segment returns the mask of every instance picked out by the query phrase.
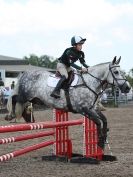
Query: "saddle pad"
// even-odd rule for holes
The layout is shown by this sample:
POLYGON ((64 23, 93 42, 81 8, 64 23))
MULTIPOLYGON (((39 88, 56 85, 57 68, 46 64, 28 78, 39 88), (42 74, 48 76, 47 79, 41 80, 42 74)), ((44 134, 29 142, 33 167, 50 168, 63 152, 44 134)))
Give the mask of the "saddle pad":
MULTIPOLYGON (((60 79, 60 78, 55 76, 55 74, 54 74, 52 75, 51 75, 48 77, 47 84, 49 87, 56 87, 57 84, 60 79)), ((73 86, 77 85, 78 80, 78 76, 76 73, 74 76, 74 79, 72 83, 71 82, 71 86, 73 86)))

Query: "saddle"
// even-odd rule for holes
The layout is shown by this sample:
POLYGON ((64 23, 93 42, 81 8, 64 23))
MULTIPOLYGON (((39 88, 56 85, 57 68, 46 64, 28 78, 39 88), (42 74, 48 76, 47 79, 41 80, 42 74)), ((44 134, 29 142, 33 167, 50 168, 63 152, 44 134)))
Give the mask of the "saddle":
MULTIPOLYGON (((75 72, 74 74, 74 71, 72 71, 68 73, 68 78, 64 83, 62 86, 63 91, 64 90, 67 103, 68 110, 74 113, 76 113, 73 109, 70 99, 69 93, 69 89, 73 89, 72 88, 77 85, 79 77, 78 76, 75 72)), ((51 87, 56 87, 57 84, 60 79, 61 75, 59 72, 56 72, 56 74, 50 75, 47 82, 47 85, 51 87)))
MULTIPOLYGON (((67 78, 62 87, 62 89, 67 90, 70 88, 70 90, 73 86, 77 85, 78 80, 78 76, 74 71, 70 71, 68 74, 68 80, 67 78)), ((56 87, 57 84, 61 77, 61 75, 58 71, 54 74, 49 76, 47 83, 48 86, 52 87, 56 87)))

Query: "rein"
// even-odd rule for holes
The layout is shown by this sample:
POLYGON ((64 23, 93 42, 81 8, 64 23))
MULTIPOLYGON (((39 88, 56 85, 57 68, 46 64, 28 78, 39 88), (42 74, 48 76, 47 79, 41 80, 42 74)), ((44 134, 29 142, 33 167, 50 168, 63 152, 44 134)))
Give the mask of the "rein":
POLYGON ((103 91, 108 87, 106 86, 103 90, 103 86, 106 82, 107 83, 105 80, 103 85, 103 80, 100 79, 96 77, 89 73, 88 74, 99 81, 100 81, 100 83, 102 87, 102 91, 98 93, 97 93, 87 85, 82 74, 80 75, 83 82, 83 85, 88 88, 88 89, 94 93, 95 97, 95 99, 91 107, 90 108, 90 109, 93 108, 99 96, 102 95, 103 91))
POLYGON ((93 92, 96 97, 95 98, 94 102, 90 108, 90 109, 93 108, 99 96, 102 95, 103 91, 108 87, 106 86, 103 90, 103 86, 106 82, 108 86, 108 84, 107 81, 103 80, 100 79, 89 73, 86 74, 88 74, 99 81, 100 81, 100 83, 102 87, 102 91, 98 93, 97 93, 91 88, 87 85, 85 80, 84 79, 82 72, 81 74, 77 74, 81 77, 83 83, 75 86, 71 86, 75 88, 79 87, 84 86, 90 90, 92 92, 93 92))

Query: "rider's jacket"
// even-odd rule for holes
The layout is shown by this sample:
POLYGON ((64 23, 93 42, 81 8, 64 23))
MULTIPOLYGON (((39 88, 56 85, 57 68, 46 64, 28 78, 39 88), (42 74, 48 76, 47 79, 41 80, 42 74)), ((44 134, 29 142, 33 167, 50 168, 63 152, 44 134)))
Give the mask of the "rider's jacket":
POLYGON ((80 70, 82 68, 78 66, 74 63, 78 60, 79 60, 82 65, 87 68, 89 67, 85 62, 84 58, 85 58, 84 52, 82 51, 78 51, 73 47, 69 47, 71 48, 67 48, 64 52, 62 56, 58 59, 60 62, 64 64, 68 67, 72 66, 73 67, 80 70))

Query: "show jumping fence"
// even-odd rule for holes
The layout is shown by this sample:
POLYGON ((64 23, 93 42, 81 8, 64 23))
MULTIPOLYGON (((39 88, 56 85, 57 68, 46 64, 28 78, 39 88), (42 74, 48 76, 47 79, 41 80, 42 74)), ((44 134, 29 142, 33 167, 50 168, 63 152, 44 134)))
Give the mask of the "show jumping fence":
MULTIPOLYGON (((67 157, 68 160, 72 159, 73 154, 72 141, 69 134, 69 126, 82 125, 83 125, 84 134, 83 137, 83 153, 82 158, 94 158, 98 160, 102 160, 104 153, 102 149, 97 145, 98 141, 97 128, 93 121, 92 121, 85 117, 77 120, 69 120, 68 116, 68 112, 65 112, 61 110, 54 110, 53 116, 54 114, 54 119, 53 121, 49 121, 36 123, 24 124, 14 125, 4 126, 0 126, 0 133, 14 132, 21 131, 34 130, 41 129, 52 128, 52 130, 35 133, 13 137, 6 138, 0 139, 0 144, 10 143, 36 138, 48 136, 53 136, 52 140, 47 141, 34 145, 26 147, 4 155, 0 156, 0 160, 1 162, 15 157, 26 153, 31 151, 39 149, 46 146, 53 145, 53 154, 57 157, 67 157)), ((45 160, 45 155, 44 158, 45 160)))

